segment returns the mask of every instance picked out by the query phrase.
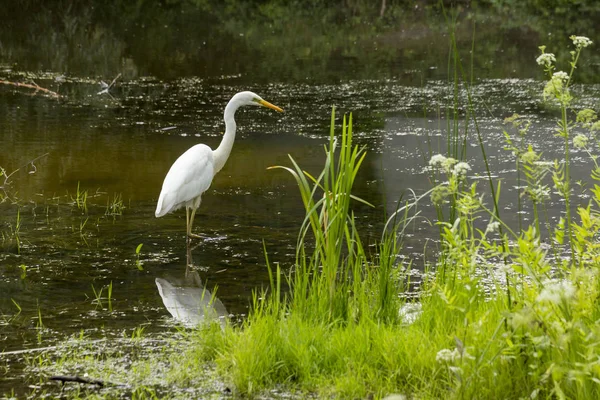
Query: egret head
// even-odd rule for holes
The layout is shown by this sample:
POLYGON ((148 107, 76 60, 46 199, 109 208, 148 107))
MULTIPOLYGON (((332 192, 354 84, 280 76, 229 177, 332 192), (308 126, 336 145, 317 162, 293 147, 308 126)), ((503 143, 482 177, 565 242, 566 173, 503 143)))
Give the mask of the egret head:
POLYGON ((284 112, 281 108, 270 103, 261 98, 260 96, 252 92, 248 91, 243 91, 245 92, 240 92, 235 95, 234 96, 231 101, 236 103, 240 106, 247 105, 263 106, 264 107, 270 108, 279 112, 284 112))

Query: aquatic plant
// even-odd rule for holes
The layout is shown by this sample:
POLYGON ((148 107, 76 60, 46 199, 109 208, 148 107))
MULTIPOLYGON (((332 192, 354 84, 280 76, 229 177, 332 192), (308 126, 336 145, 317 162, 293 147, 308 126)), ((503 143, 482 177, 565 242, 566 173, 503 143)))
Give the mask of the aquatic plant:
POLYGON ((114 193, 112 198, 108 195, 106 208, 105 213, 106 216, 112 216, 114 220, 117 216, 121 216, 126 208, 124 204, 123 199, 121 194, 114 193))
POLYGON ((136 257, 135 264, 137 269, 141 271, 145 270, 144 269, 143 267, 143 263, 140 259, 141 250, 143 246, 143 243, 141 243, 136 247, 135 252, 136 257))
POLYGON ((80 189, 80 182, 78 182, 76 192, 74 197, 72 196, 71 198, 72 204, 76 206, 83 214, 87 213, 87 204, 88 192, 89 191, 80 189))
POLYGON ((96 308, 101 307, 99 308, 104 308, 103 304, 103 300, 106 300, 108 304, 108 310, 112 313, 112 291, 113 287, 112 281, 107 285, 102 287, 97 291, 93 284, 91 286, 94 296, 91 302, 92 304, 96 305, 96 308), (104 289, 107 289, 106 297, 102 296, 104 289))
POLYGON ((20 254, 21 248, 21 225, 22 221, 21 216, 21 212, 20 208, 17 208, 16 219, 14 224, 9 223, 9 232, 1 232, 2 238, 2 243, 14 243, 16 246, 17 254, 20 254))
POLYGON ((89 217, 84 218, 86 219, 81 218, 79 222, 79 229, 78 227, 79 236, 83 241, 86 246, 89 246, 89 244, 86 237, 87 233, 84 231, 87 224, 89 220, 89 217))

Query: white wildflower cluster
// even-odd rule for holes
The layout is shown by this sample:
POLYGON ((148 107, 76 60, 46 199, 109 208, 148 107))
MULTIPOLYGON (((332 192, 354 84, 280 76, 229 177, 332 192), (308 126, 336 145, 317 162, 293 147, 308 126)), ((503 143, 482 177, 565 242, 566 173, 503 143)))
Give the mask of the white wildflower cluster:
POLYGON ((563 83, 567 83, 569 79, 569 74, 563 71, 558 71, 553 74, 553 79, 558 79, 562 81, 563 83))
POLYGON ((568 300, 574 297, 576 293, 576 289, 573 284, 569 281, 547 281, 544 285, 542 290, 537 297, 536 300, 539 303, 544 303, 559 304, 562 299, 568 300))
POLYGON ((457 347, 453 350, 447 349, 443 349, 439 351, 436 355, 436 362, 443 364, 456 364, 458 361, 473 360, 476 358, 468 353, 466 349, 463 349, 462 354, 457 347))
POLYGON ((454 361, 460 358, 460 354, 458 350, 456 348, 453 350, 447 349, 443 349, 439 351, 436 355, 436 362, 437 362, 441 364, 447 364, 454 363, 454 361))
POLYGON ((498 232, 500 227, 500 223, 497 221, 491 221, 488 225, 486 229, 486 233, 493 233, 498 232))
POLYGON ((434 168, 440 168, 443 166, 447 159, 446 157, 440 154, 437 154, 432 156, 429 162, 429 165, 434 168))
POLYGON ((536 60, 537 64, 545 67, 549 67, 553 65, 552 64, 556 62, 555 54, 551 53, 542 53, 536 60))
POLYGON ((573 145, 575 148, 582 149, 586 148, 588 143, 588 137, 582 134, 577 134, 573 139, 573 145))
POLYGON ((453 173, 456 177, 457 173, 459 173, 466 176, 466 172, 471 169, 466 163, 462 162, 457 162, 457 160, 451 157, 446 157, 441 154, 437 154, 432 156, 429 162, 429 166, 436 169, 440 169, 447 173, 453 173))
POLYGON ((471 169, 468 163, 464 162, 459 162, 454 166, 453 170, 453 174, 457 179, 461 180, 465 178, 466 178, 467 172, 471 169))
POLYGON ((573 43, 577 49, 581 49, 579 48, 584 48, 592 44, 593 42, 588 38, 584 36, 576 36, 574 35, 569 38, 573 41, 573 43))

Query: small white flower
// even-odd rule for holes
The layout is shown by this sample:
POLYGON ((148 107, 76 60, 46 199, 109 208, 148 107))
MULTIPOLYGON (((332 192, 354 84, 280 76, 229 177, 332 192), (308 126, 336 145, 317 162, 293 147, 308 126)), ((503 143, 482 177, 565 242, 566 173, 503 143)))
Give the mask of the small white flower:
POLYGON ((553 74, 553 78, 559 79, 565 83, 569 80, 569 76, 566 72, 562 71, 558 71, 553 74))
POLYGON ((570 281, 566 281, 556 282, 549 281, 544 284, 544 286, 542 290, 537 297, 536 300, 539 303, 543 303, 545 302, 555 304, 559 304, 562 299, 568 300, 574 297, 576 292, 576 289, 570 281))
POLYGON ((548 67, 552 65, 552 63, 556 62, 555 54, 551 53, 542 53, 536 60, 537 64, 546 67, 548 67))
POLYGON ((459 179, 464 179, 466 176, 468 171, 471 169, 467 162, 459 162, 454 166, 453 171, 454 176, 458 178, 459 179))
POLYGON ((576 148, 583 149, 581 148, 586 148, 588 143, 588 139, 585 135, 581 134, 577 134, 573 139, 573 146, 576 148))
POLYGON ((448 159, 444 156, 440 154, 437 154, 432 156, 429 162, 430 167, 439 168, 443 166, 447 160, 448 159))
POLYGON ((452 172, 452 168, 457 162, 457 160, 451 157, 446 157, 440 154, 435 154, 431 158, 429 162, 430 167, 442 169, 447 173, 452 172))
POLYGON ((489 223, 486 229, 486 233, 493 233, 498 232, 500 227, 500 223, 497 221, 493 221, 489 223))
POLYGON ((453 165, 454 166, 457 162, 457 160, 451 157, 448 157, 443 164, 443 166, 444 170, 448 173, 452 172, 453 165))
POLYGON ((592 44, 593 42, 588 38, 584 36, 576 36, 574 35, 570 37, 570 38, 575 46, 575 47, 580 48, 584 48, 592 44))
POLYGON ((441 349, 436 355, 436 362, 441 363, 451 363, 455 361, 460 356, 458 350, 456 349, 452 350, 448 349, 441 349))

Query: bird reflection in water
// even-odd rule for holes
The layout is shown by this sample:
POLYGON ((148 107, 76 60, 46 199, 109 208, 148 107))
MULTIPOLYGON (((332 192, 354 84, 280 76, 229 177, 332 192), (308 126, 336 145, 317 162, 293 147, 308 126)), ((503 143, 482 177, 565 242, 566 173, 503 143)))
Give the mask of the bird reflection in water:
POLYGON ((160 295, 166 308, 173 318, 178 321, 189 327, 197 326, 202 323, 209 323, 216 320, 224 329, 228 316, 227 310, 220 300, 204 287, 197 271, 193 269, 192 250, 188 245, 186 269, 183 279, 179 278, 156 278, 155 281, 160 295))

